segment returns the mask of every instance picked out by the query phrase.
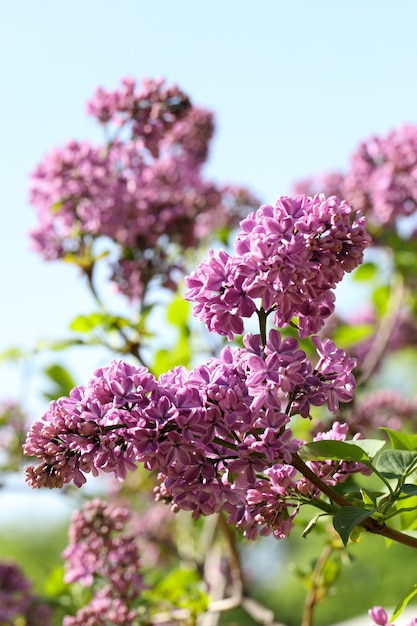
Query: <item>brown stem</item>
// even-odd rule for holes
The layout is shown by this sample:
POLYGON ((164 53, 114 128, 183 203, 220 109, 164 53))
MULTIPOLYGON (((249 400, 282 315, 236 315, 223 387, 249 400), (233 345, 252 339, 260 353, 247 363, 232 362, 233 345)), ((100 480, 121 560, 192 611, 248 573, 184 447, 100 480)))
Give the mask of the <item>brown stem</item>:
MULTIPOLYGON (((323 481, 307 466, 297 454, 293 454, 292 458, 291 465, 298 470, 312 483, 334 503, 341 507, 352 506, 352 504, 323 481)), ((381 535, 398 543, 417 549, 417 538, 407 535, 388 526, 383 521, 382 523, 370 517, 363 521, 360 525, 369 532, 381 535)))
POLYGON ((301 626, 312 626, 314 609, 318 602, 317 597, 317 593, 320 583, 320 578, 323 568, 331 554, 333 549, 330 545, 326 545, 315 565, 312 577, 312 583, 306 598, 301 626))
POLYGON ((403 303, 405 291, 403 282, 401 276, 395 275, 392 284, 392 291, 387 311, 380 323, 375 333, 371 347, 368 353, 365 357, 361 367, 362 372, 357 382, 357 386, 361 386, 371 377, 378 365, 386 349, 395 326, 400 311, 403 303))

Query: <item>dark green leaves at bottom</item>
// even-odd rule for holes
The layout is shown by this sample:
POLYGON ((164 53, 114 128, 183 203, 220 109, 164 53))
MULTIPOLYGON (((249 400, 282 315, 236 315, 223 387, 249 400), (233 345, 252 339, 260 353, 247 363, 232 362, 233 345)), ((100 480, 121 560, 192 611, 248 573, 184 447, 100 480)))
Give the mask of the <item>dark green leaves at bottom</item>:
POLYGON ((345 546, 346 546, 350 535, 354 528, 366 519, 372 515, 372 511, 359 507, 351 506, 347 506, 341 508, 335 515, 333 519, 333 525, 335 529, 339 534, 345 546))

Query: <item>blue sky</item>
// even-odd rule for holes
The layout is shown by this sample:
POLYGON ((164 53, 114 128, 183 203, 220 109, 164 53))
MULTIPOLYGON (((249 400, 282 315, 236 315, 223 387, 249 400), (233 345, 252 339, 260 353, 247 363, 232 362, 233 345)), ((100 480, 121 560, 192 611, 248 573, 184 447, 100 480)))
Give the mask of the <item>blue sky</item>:
MULTIPOLYGON (((91 119, 85 115, 85 103, 99 84, 114 89, 122 76, 163 76, 187 90, 194 102, 215 110, 218 129, 207 174, 219 181, 243 183, 251 187, 264 201, 273 202, 277 196, 289 192, 292 181, 309 174, 344 166, 359 140, 373 133, 383 133, 403 121, 417 122, 417 83, 415 73, 417 61, 417 3, 413 0, 337 0, 258 0, 229 0, 157 2, 138 0, 73 0, 69 2, 19 0, 0 3, 0 56, 2 85, 0 150, 2 190, 1 270, 0 351, 11 345, 30 346, 39 338, 64 336, 71 318, 91 309, 91 303, 73 267, 43 263, 28 247, 27 231, 35 222, 34 212, 27 202, 28 174, 47 151, 71 138, 99 141, 102 137, 91 119)), ((4 363, 0 368, 0 398, 25 392, 29 374, 4 363)), ((97 364, 97 356, 74 355, 71 363, 82 381, 97 364)))

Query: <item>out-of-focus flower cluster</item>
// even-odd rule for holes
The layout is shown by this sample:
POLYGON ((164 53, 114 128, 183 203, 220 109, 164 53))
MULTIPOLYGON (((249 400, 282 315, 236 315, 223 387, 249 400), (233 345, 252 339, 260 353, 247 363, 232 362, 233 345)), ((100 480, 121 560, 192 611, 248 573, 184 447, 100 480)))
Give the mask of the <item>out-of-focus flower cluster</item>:
POLYGON ((4 401, 0 403, 0 469, 7 471, 16 471, 21 468, 22 458, 22 446, 26 438, 28 427, 28 418, 17 402, 11 400, 9 401, 4 401))
MULTIPOLYGON (((335 194, 349 202, 355 209, 360 210, 367 216, 370 227, 377 238, 381 228, 396 229, 400 219, 415 214, 417 206, 417 125, 405 124, 381 136, 373 136, 362 142, 351 156, 350 163, 346 173, 332 172, 300 181, 294 187, 294 192, 311 194, 322 192, 328 195, 335 194)), ((409 230, 408 235, 412 235, 413 229, 409 230)))
POLYGON ((236 254, 232 256, 221 250, 217 255, 212 252, 208 261, 202 263, 186 280, 188 290, 185 297, 194 302, 194 314, 205 322, 210 330, 232 339, 234 335, 243 333, 243 318, 250 317, 255 313, 257 299, 266 313, 272 313, 274 322, 279 328, 289 323, 294 316, 298 316, 299 335, 304 337, 318 332, 334 309, 334 294, 332 290, 342 278, 345 272, 350 272, 362 262, 364 250, 371 239, 366 231, 364 218, 347 204, 334 196, 327 198, 322 194, 314 196, 280 197, 274 206, 265 205, 242 221, 235 245, 236 254))
POLYGON ((49 626, 52 615, 52 611, 48 605, 31 593, 31 584, 16 563, 0 562, 0 624, 6 626, 23 623, 27 626, 49 626))
POLYGON ((71 583, 78 582, 94 591, 92 600, 73 617, 69 616, 64 618, 63 626, 105 625, 109 623, 119 626, 130 626, 138 615, 132 604, 140 595, 144 587, 137 541, 133 534, 127 532, 126 527, 131 512, 126 508, 114 505, 96 499, 86 503, 82 511, 75 511, 69 531, 70 542, 63 554, 65 561, 65 581, 71 583))
POLYGON ((141 298, 150 281, 157 277, 167 288, 174 288, 180 276, 182 254, 219 229, 234 227, 255 202, 247 190, 231 186, 221 186, 203 179, 202 168, 208 156, 209 144, 214 132, 214 124, 211 112, 192 105, 188 96, 176 86, 166 86, 162 80, 144 80, 140 88, 132 79, 124 79, 120 88, 114 91, 99 89, 87 106, 88 110, 105 128, 108 138, 105 144, 94 146, 87 142, 70 141, 65 147, 52 150, 37 167, 31 177, 30 201, 37 209, 38 224, 31 232, 32 244, 45 260, 66 259, 75 262, 87 272, 91 272, 96 259, 111 251, 111 279, 120 291, 131 299, 141 298))

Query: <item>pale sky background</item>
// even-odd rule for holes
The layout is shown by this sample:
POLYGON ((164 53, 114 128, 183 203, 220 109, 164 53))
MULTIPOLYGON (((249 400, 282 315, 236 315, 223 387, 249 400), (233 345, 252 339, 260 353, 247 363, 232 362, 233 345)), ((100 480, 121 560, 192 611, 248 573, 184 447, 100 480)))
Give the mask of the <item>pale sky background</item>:
MULTIPOLYGON (((29 347, 42 337, 56 338, 65 336, 71 318, 91 310, 90 300, 74 269, 59 263, 43 263, 28 247, 27 231, 35 224, 35 215, 27 200, 28 174, 47 151, 73 138, 101 141, 100 129, 85 113, 85 103, 99 85, 114 89, 122 76, 165 77, 171 83, 177 82, 196 103, 216 111, 217 131, 207 175, 219 181, 247 184, 267 203, 289 192, 293 180, 329 169, 345 168, 350 154, 362 138, 385 132, 403 122, 417 122, 417 2, 413 0, 257 0, 165 1, 123 0, 35 0, 0 0, 1 130, 0 152, 3 225, 0 244, 1 266, 0 352, 11 345, 29 347)), ((30 372, 5 364, 0 365, 0 399, 23 393, 31 411, 30 372)), ((85 353, 71 357, 81 383, 99 363, 85 353)))

